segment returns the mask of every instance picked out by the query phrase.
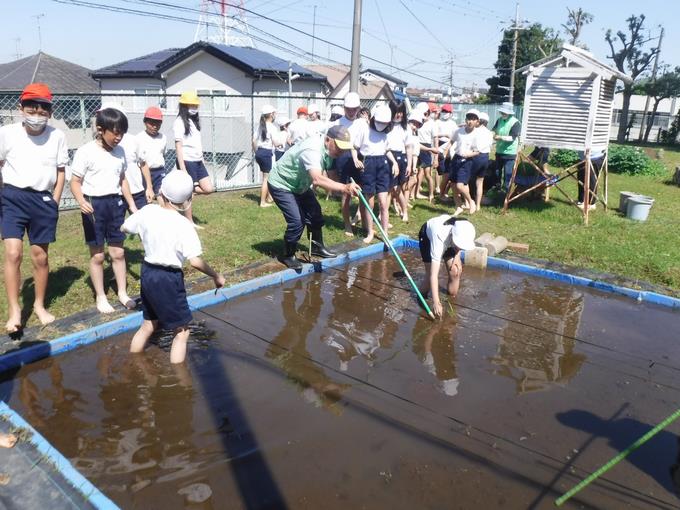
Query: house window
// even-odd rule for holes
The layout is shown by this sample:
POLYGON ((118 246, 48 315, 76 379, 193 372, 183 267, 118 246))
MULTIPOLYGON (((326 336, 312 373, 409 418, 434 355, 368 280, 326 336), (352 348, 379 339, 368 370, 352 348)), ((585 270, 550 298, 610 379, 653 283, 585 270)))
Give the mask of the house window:
POLYGON ((210 97, 205 97, 201 105, 201 109, 209 113, 213 107, 215 113, 226 113, 229 106, 226 90, 211 89, 200 89, 196 92, 201 96, 212 96, 210 97), (211 106, 211 100, 213 104, 211 106))
POLYGON ((150 106, 158 106, 160 102, 160 88, 134 88, 135 97, 133 99, 133 111, 138 112, 143 112, 150 106))

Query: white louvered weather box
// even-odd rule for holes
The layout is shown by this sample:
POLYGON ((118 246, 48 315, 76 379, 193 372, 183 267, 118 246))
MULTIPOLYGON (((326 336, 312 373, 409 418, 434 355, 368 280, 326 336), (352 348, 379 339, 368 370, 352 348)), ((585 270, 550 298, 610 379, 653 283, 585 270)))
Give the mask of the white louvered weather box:
POLYGON ((582 49, 569 45, 564 45, 560 52, 516 70, 527 75, 526 90, 522 122, 521 140, 523 144, 549 148, 598 151, 608 149, 615 84, 617 79, 627 82, 632 81, 628 76, 596 60, 592 54, 582 49))

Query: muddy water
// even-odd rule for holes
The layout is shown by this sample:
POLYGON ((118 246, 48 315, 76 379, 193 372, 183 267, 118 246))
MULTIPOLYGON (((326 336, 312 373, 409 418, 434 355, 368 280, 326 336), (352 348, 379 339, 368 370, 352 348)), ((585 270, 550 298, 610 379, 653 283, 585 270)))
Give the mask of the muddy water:
MULTIPOLYGON (((128 356, 129 334, 25 367, 1 388, 15 407, 92 481, 123 508, 202 508, 353 508, 552 508, 554 499, 674 411, 680 398, 679 313, 596 292, 512 273, 466 269, 460 294, 440 323, 425 319, 405 281, 393 275, 400 268, 389 258, 374 259, 262 291, 196 314, 187 367, 169 365, 168 338, 162 337, 141 356, 128 356)), ((678 508, 669 469, 676 463, 678 425, 672 425, 568 504, 567 508, 678 508)), ((406 254, 407 266, 419 268, 415 252, 406 254)))

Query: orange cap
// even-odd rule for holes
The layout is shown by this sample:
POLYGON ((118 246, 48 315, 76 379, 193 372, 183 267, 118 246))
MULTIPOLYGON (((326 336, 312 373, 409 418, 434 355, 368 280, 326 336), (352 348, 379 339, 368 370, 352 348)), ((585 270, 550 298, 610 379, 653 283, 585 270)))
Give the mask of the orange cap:
POLYGON ((429 111, 432 112, 438 111, 438 106, 437 104, 433 102, 429 102, 428 105, 429 111))
POLYGON ((303 114, 307 115, 308 114, 308 110, 306 106, 302 106, 297 109, 297 115, 303 114))
POLYGON ((52 104, 52 94, 49 88, 46 84, 42 83, 31 83, 25 87, 20 97, 20 102, 30 100, 42 102, 52 104))
POLYGON ((163 120, 163 116, 162 112, 159 107, 153 106, 149 106, 146 110, 144 114, 144 118, 148 118, 149 119, 162 121, 163 120))

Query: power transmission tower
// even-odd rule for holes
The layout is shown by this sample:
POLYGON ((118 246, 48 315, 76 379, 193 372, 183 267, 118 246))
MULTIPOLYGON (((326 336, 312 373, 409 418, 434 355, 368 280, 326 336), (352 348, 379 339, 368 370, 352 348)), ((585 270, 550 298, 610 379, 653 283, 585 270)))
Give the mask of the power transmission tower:
POLYGON ((254 47, 253 41, 250 36, 248 26, 243 8, 244 0, 239 0, 239 7, 232 7, 224 0, 201 0, 201 12, 195 33, 194 42, 205 41, 228 45, 247 47, 254 47))

